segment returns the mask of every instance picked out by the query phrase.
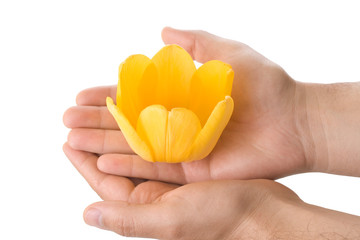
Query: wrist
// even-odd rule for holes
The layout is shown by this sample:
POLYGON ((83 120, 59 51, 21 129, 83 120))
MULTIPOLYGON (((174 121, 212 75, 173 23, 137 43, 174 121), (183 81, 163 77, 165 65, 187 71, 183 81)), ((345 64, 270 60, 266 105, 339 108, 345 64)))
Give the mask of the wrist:
MULTIPOLYGON (((298 223, 298 214, 302 213, 303 209, 306 205, 295 193, 290 190, 289 192, 284 192, 282 188, 278 188, 281 184, 277 184, 278 187, 271 186, 267 186, 270 190, 261 202, 256 203, 255 209, 246 218, 246 220, 242 220, 238 226, 227 239, 279 239, 274 237, 278 232, 289 231, 296 228, 298 223)), ((283 239, 292 239, 290 238, 280 238, 283 239)), ((259 182, 264 180, 255 180, 259 182)))
POLYGON ((295 105, 295 114, 294 118, 300 140, 302 144, 305 158, 305 169, 310 172, 316 171, 317 172, 327 172, 328 160, 328 147, 326 135, 323 124, 323 120, 319 98, 319 90, 320 84, 304 83, 296 82, 295 105))
POLYGON ((294 119, 296 128, 303 150, 305 170, 306 172, 321 171, 327 166, 321 163, 326 160, 326 145, 323 131, 321 118, 319 112, 318 99, 316 94, 316 90, 317 86, 314 84, 304 83, 300 82, 296 82, 295 100, 294 113, 294 119), (320 146, 319 143, 323 143, 320 146), (319 159, 323 159, 320 162, 319 159))
POLYGON ((268 239, 302 239, 306 240, 317 239, 339 239, 339 237, 349 239, 356 239, 360 237, 360 218, 357 216, 331 210, 308 204, 303 202, 290 205, 283 213, 285 214, 273 220, 271 231, 269 231, 268 239))
MULTIPOLYGON (((306 240, 317 239, 338 239, 339 236, 346 236, 350 239, 356 239, 360 237, 360 217, 308 204, 299 199, 282 199, 278 201, 272 201, 270 206, 267 207, 252 217, 252 219, 246 227, 247 231, 243 232, 237 236, 247 236, 252 239, 302 239, 306 240)), ((239 239, 249 239, 245 237, 239 239)), ((236 239, 240 238, 232 238, 236 239)))
POLYGON ((301 83, 297 82, 296 105, 296 123, 302 143, 308 171, 314 171, 347 175, 360 176, 360 150, 359 146, 360 138, 360 107, 360 100, 359 96, 360 88, 360 83, 319 84, 309 83, 301 83))

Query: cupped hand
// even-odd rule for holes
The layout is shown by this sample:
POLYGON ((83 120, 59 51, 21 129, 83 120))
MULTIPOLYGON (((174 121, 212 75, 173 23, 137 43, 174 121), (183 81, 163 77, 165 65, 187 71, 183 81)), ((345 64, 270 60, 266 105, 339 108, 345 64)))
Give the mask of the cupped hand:
POLYGON ((266 238, 277 227, 279 222, 288 222, 286 218, 293 218, 297 204, 300 206, 304 203, 289 189, 275 182, 268 180, 229 180, 194 183, 182 186, 154 181, 139 182, 135 183, 129 179, 104 173, 98 170, 96 163, 98 155, 73 149, 66 143, 63 150, 72 163, 104 201, 92 204, 84 211, 84 219, 90 225, 115 232, 121 235, 136 237, 149 237, 159 239, 238 239, 247 236, 258 239, 266 238))
POLYGON ((157 180, 175 183, 186 183, 214 179, 242 179, 265 178, 273 179, 310 170, 312 165, 307 159, 304 148, 304 135, 300 130, 299 125, 303 124, 300 116, 302 110, 299 104, 301 93, 300 83, 296 82, 280 67, 244 44, 234 41, 221 38, 202 31, 182 31, 169 28, 164 28, 162 35, 165 44, 178 44, 187 50, 195 60, 202 63, 215 59, 231 64, 235 73, 232 95, 235 106, 233 114, 229 123, 211 154, 202 160, 186 163, 174 164, 146 162, 132 152, 114 121, 105 106, 105 100, 108 95, 115 99, 116 90, 115 86, 93 88, 82 91, 77 98, 77 106, 69 109, 64 116, 64 122, 67 127, 72 128, 68 138, 69 145, 75 149, 100 154, 97 164, 98 168, 103 172, 121 176, 157 180))

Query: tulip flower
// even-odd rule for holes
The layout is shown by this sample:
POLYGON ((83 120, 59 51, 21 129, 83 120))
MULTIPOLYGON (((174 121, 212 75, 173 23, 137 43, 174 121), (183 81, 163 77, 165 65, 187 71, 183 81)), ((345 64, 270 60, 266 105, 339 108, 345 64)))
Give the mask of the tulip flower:
POLYGON ((115 119, 129 145, 133 151, 145 160, 153 162, 163 162, 174 163, 198 160, 206 157, 215 146, 230 118, 234 107, 231 92, 234 73, 230 65, 217 60, 207 62, 197 69, 190 55, 183 49, 176 45, 168 45, 163 48, 151 59, 143 55, 133 55, 127 58, 119 67, 119 78, 115 105, 112 98, 107 97, 106 102, 109 110, 115 119))

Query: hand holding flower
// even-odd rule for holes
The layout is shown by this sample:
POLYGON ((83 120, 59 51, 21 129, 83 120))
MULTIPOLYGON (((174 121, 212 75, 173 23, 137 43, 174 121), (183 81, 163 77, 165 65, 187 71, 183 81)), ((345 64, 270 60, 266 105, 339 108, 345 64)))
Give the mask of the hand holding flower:
MULTIPOLYGON (((213 60, 220 60, 231 65, 235 73, 231 95, 234 101, 234 107, 233 115, 212 152, 203 160, 176 164, 150 163, 135 155, 124 139, 125 132, 117 131, 118 127, 105 107, 105 100, 108 95, 116 100, 117 87, 102 87, 85 90, 78 95, 77 100, 78 106, 71 109, 65 113, 64 120, 67 126, 73 128, 69 135, 69 145, 76 149, 102 154, 98 162, 99 169, 112 174, 181 183, 213 179, 275 178, 308 170, 308 166, 301 138, 297 128, 295 107, 298 103, 296 83, 281 68, 247 46, 241 43, 225 39, 200 31, 181 31, 167 28, 162 32, 165 43, 175 43, 186 49, 195 60, 204 63, 213 60)), ((225 99, 225 95, 229 95, 229 90, 222 92, 223 96, 215 97, 204 115, 211 113, 217 103, 225 99)), ((175 102, 165 108, 170 111, 172 107, 188 107, 185 103, 175 102)), ((129 117, 131 125, 136 128, 136 117, 129 117)), ((200 93, 206 94, 209 90, 193 87, 193 89, 200 89, 200 93)), ((201 97, 201 101, 208 102, 211 97, 201 97)), ((153 100, 149 105, 166 103, 153 100)), ((203 127, 205 118, 198 117, 203 127)), ((154 89, 155 85, 150 84, 145 88, 154 89)), ((137 110, 138 114, 146 107, 144 106, 137 110)), ((160 95, 163 99, 173 95, 160 95)), ((191 66, 192 71, 196 68, 191 66)))
POLYGON ((150 163, 145 161, 131 150, 113 118, 106 108, 105 100, 108 95, 116 99, 116 87, 101 87, 84 90, 77 97, 78 106, 69 109, 64 116, 65 125, 72 128, 68 140, 72 148, 101 154, 97 164, 102 171, 113 174, 179 183, 183 183, 214 179, 276 178, 305 171, 319 171, 360 176, 358 144, 360 138, 358 128, 359 111, 358 84, 317 85, 297 82, 288 76, 284 70, 249 47, 241 43, 225 39, 200 31, 182 31, 165 28, 162 35, 166 44, 175 43, 186 49, 196 61, 205 62, 217 59, 231 65, 235 73, 231 96, 234 101, 234 111, 229 122, 212 152, 202 160, 176 164, 150 163), (334 96, 342 101, 334 101, 334 96), (327 119, 323 122, 325 111, 327 119), (343 160, 346 155, 346 164, 343 160))

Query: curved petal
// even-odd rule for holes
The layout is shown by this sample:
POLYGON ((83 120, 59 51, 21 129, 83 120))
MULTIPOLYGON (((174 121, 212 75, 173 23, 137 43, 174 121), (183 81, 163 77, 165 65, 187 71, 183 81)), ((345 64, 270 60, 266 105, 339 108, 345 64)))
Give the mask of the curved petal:
POLYGON ((217 60, 212 60, 202 65, 194 74, 191 81, 189 109, 196 113, 199 118, 201 122, 202 126, 204 126, 213 110, 219 101, 223 100, 226 96, 230 96, 233 82, 234 73, 230 65, 217 60))
POLYGON ((158 80, 156 96, 157 96, 157 104, 160 104, 164 106, 169 110, 176 107, 187 107, 189 99, 189 94, 190 84, 191 78, 196 69, 195 65, 190 55, 182 48, 176 45, 168 45, 161 49, 152 59, 153 63, 155 64, 158 71, 158 80))
POLYGON ((137 119, 142 109, 149 105, 153 104, 155 100, 153 94, 156 88, 157 71, 155 66, 149 58, 143 55, 137 54, 139 55, 133 55, 127 58, 119 67, 119 80, 117 92, 117 105, 128 119, 132 126, 135 127, 137 119))
POLYGON ((197 116, 191 111, 187 109, 183 108, 173 108, 169 113, 168 118, 167 135, 166 142, 167 140, 166 149, 166 161, 172 163, 187 161, 191 148, 196 138, 201 130, 201 125, 199 120, 197 116))
POLYGON ((140 114, 138 121, 136 130, 141 139, 143 139, 151 149, 154 157, 154 161, 161 162, 167 162, 172 163, 186 161, 191 149, 191 147, 200 131, 201 131, 201 125, 199 120, 193 112, 184 108, 175 108, 168 112, 165 107, 160 105, 152 105, 143 110, 140 114))
POLYGON ((193 145, 192 145, 190 154, 187 161, 199 160, 205 158, 212 150, 215 146, 223 131, 231 117, 233 111, 234 105, 233 100, 230 96, 226 96, 225 100, 221 101, 217 104, 203 128, 197 137, 193 145))
POLYGON ((153 105, 146 108, 140 113, 138 121, 136 130, 138 134, 147 144, 151 148, 154 157, 154 161, 164 162, 166 157, 165 153, 166 149, 166 136, 168 117, 168 112, 164 106, 158 105, 153 105))
POLYGON ((135 153, 137 153, 139 156, 148 161, 153 161, 153 157, 149 147, 148 146, 139 136, 128 120, 124 115, 120 109, 114 103, 112 99, 113 98, 107 97, 106 101, 108 109, 115 119, 128 143, 135 153))

